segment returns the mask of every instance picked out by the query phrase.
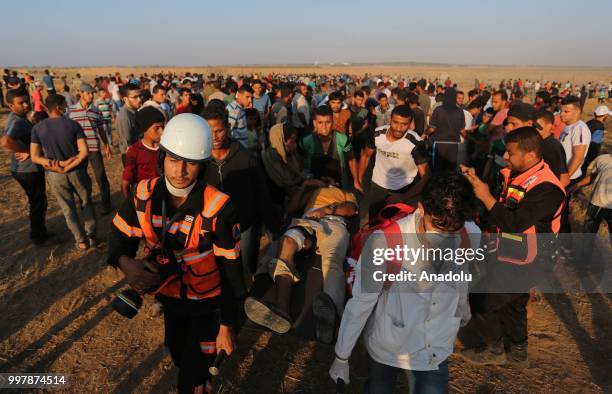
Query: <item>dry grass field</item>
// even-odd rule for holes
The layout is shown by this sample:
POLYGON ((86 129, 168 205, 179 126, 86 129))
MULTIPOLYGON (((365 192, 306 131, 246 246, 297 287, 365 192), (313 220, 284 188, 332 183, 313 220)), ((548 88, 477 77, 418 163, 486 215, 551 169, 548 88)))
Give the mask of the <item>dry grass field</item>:
MULTIPOLYGON (((137 317, 129 321, 112 312, 109 303, 116 292, 124 286, 121 275, 105 265, 106 240, 112 216, 99 217, 99 237, 102 243, 97 250, 76 251, 54 196, 49 193, 48 227, 65 242, 36 249, 28 240, 27 200, 23 192, 9 174, 10 155, 4 150, 0 150, 0 372, 56 372, 70 375, 71 385, 65 392, 76 393, 96 392, 109 393, 172 393, 176 372, 163 345, 163 323, 161 318, 149 316, 149 301, 137 317)), ((451 393, 612 393, 612 313, 612 299, 609 294, 547 295, 530 305, 529 330, 529 350, 532 366, 524 371, 509 367, 473 367, 454 355, 450 358, 451 393)), ((326 374, 334 355, 332 347, 290 336, 280 336, 246 327, 239 335, 238 350, 223 367, 222 374, 214 383, 218 391, 226 393, 313 393, 332 392, 334 386, 326 374)), ((516 78, 548 80, 609 81, 612 77, 611 69, 571 69, 530 67, 349 66, 289 68, 280 67, 183 69, 188 71, 241 73, 253 70, 258 73, 278 72, 365 73, 404 74, 431 77, 447 74, 462 87, 471 88, 474 78, 497 83, 501 78, 516 78)), ((70 76, 79 71, 85 80, 119 70, 122 74, 160 71, 153 68, 90 68, 86 69, 53 69, 57 74, 70 76)), ((347 389, 347 393, 360 392, 367 373, 363 348, 358 347, 351 360, 354 378, 347 389)), ((115 207, 120 203, 120 179, 122 168, 119 155, 115 155, 106 165, 115 207)), ((584 196, 572 206, 579 220, 573 224, 580 232, 584 196)), ((592 112, 596 104, 594 100, 588 100, 585 112, 592 112)), ((610 152, 612 133, 608 132, 605 151, 610 152)), ((0 127, 5 127, 6 111, 0 114, 0 127)), ((406 382, 402 378, 398 391, 406 392, 406 382)), ((99 201, 98 189, 94 184, 94 200, 99 201)))

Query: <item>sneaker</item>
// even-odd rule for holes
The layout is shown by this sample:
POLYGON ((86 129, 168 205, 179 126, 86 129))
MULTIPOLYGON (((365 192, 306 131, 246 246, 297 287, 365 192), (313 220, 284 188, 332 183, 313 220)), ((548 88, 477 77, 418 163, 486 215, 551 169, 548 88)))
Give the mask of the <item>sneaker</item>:
POLYGON ((326 344, 330 344, 333 342, 336 324, 337 316, 335 304, 329 295, 323 292, 320 292, 314 297, 312 306, 316 324, 316 337, 318 341, 326 344))
POLYGON ((514 344, 509 347, 509 350, 506 354, 507 359, 509 364, 515 367, 520 368, 529 368, 530 366, 527 349, 528 350, 527 341, 519 344, 514 344))
POLYGON ((502 343, 496 343, 498 344, 474 348, 464 349, 459 352, 459 355, 469 362, 476 365, 502 365, 507 363, 506 354, 502 343))
POLYGON ((287 333, 291 327, 291 322, 289 316, 274 306, 256 298, 252 297, 247 297, 244 304, 245 312, 248 318, 255 323, 281 334, 287 333))

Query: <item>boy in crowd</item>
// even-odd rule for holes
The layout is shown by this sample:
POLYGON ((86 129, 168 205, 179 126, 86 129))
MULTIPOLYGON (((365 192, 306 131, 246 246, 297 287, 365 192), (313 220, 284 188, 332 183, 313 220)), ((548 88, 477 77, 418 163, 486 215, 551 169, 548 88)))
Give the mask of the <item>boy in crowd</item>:
POLYGON ((101 112, 103 121, 103 130, 106 134, 108 143, 112 148, 112 122, 114 119, 114 113, 112 110, 112 104, 111 100, 107 96, 107 92, 101 88, 97 88, 96 92, 97 98, 94 103, 94 106, 101 112))
POLYGON ((351 116, 351 112, 347 109, 343 108, 343 96, 340 91, 336 91, 331 93, 328 97, 328 104, 332 111, 333 115, 332 130, 339 133, 346 134, 348 126, 348 122, 351 116))
POLYGON ((11 112, 8 116, 5 132, 1 139, 2 145, 12 153, 10 170, 12 176, 24 190, 27 196, 29 205, 30 233, 30 239, 36 245, 43 245, 49 237, 47 230, 45 220, 47 205, 45 174, 41 166, 34 164, 30 157, 30 148, 31 134, 33 125, 27 118, 27 114, 30 108, 28 101, 28 93, 23 89, 14 89, 7 92, 7 103, 11 112))
POLYGON ((125 160, 125 165, 122 178, 122 183, 121 188, 123 197, 128 198, 131 186, 142 180, 154 178, 159 176, 159 145, 165 122, 165 116, 161 111, 152 106, 148 106, 137 111, 135 119, 137 128, 143 135, 142 139, 129 147, 126 153, 125 160))

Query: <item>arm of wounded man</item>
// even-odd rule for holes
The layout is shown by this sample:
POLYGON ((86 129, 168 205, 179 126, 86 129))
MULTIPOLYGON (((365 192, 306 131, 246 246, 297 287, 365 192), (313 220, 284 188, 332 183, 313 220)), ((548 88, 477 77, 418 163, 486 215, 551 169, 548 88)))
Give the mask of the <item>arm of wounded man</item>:
POLYGON ((335 348, 336 355, 342 359, 348 359, 363 329, 378 301, 379 296, 383 289, 383 282, 375 280, 375 273, 379 271, 386 272, 385 264, 379 265, 374 264, 373 258, 375 249, 388 247, 383 232, 377 231, 371 235, 365 245, 355 269, 355 282, 352 291, 354 296, 348 301, 343 314, 342 319, 335 348))

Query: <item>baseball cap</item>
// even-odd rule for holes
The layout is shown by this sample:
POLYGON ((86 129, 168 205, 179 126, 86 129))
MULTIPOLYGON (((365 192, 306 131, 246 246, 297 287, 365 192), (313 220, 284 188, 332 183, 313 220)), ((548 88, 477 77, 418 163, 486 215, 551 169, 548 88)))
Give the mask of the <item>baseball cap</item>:
POLYGON ((611 113, 606 105, 599 105, 595 110, 595 115, 598 116, 602 116, 611 114, 611 113))
POLYGON ((535 120, 536 111, 534 107, 526 103, 518 102, 520 103, 513 104, 510 108, 508 112, 508 117, 514 117, 520 120, 525 122, 531 120, 535 120))
POLYGON ((89 84, 85 83, 82 83, 79 88, 80 91, 83 92, 90 93, 94 93, 95 91, 93 87, 89 84))

